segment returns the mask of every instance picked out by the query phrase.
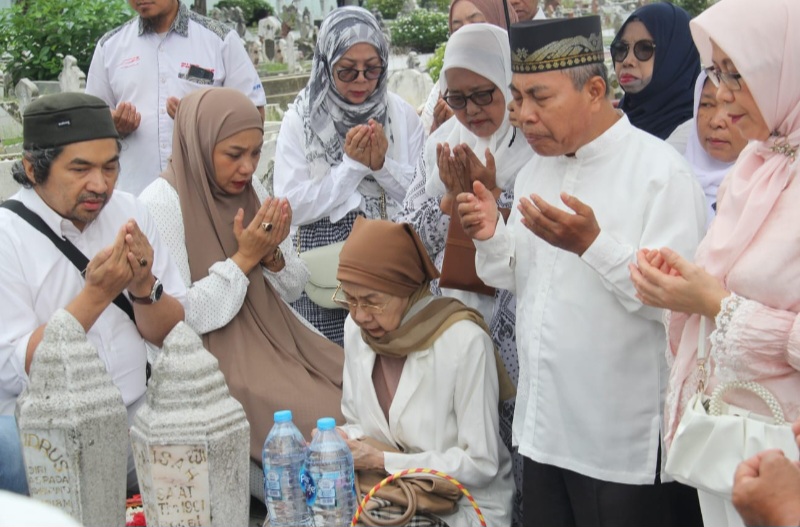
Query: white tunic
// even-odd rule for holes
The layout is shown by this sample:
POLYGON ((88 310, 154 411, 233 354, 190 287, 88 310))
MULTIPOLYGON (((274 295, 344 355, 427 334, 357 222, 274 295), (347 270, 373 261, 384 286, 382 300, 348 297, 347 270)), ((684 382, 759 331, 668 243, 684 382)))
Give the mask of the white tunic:
POLYGON ((141 115, 141 122, 137 130, 124 138, 120 161, 120 176, 116 187, 137 195, 164 170, 172 149, 174 120, 166 113, 166 102, 169 97, 181 98, 195 90, 215 86, 223 86, 236 89, 248 96, 256 106, 264 106, 266 102, 262 84, 237 32, 219 22, 190 12, 185 5, 181 4, 178 14, 169 31, 163 36, 147 30, 138 17, 111 31, 101 38, 96 48, 87 77, 86 93, 102 98, 112 109, 122 102, 131 102, 141 115), (213 73, 213 78, 202 79, 202 70, 213 73))
POLYGON ((691 257, 705 228, 704 196, 684 159, 670 145, 636 128, 624 116, 601 136, 578 150, 575 156, 535 157, 520 172, 515 183, 515 202, 534 193, 563 210, 568 210, 559 197, 561 192, 572 194, 592 208, 602 232, 582 257, 553 247, 523 227, 516 205, 506 226, 500 218, 494 237, 477 244, 476 267, 484 282, 517 292, 517 340, 520 370, 513 429, 520 453, 535 461, 568 469, 599 480, 628 484, 650 484, 654 481, 667 373, 664 355, 666 343, 661 310, 641 305, 629 276, 628 263, 635 263, 635 252, 640 248, 671 247, 684 256, 691 257))
MULTIPOLYGON (((192 283, 185 237, 184 221, 177 191, 163 178, 158 178, 142 192, 140 199, 147 205, 162 238, 177 266, 184 283, 188 289, 188 299, 186 307, 186 322, 200 335, 213 331, 227 325, 240 310, 246 296, 249 280, 236 263, 229 258, 211 265, 207 276, 192 283)), ((280 245, 285 261, 285 267, 275 274, 262 266, 263 274, 279 295, 286 302, 291 302, 300 297, 309 275, 306 265, 295 253, 291 239, 289 235, 280 245)), ((260 202, 268 196, 267 190, 255 178, 253 182, 260 202)), ((301 317, 295 313, 307 326, 312 327, 301 317)))
MULTIPOLYGON (((385 453, 385 470, 390 473, 412 468, 429 468, 445 472, 464 484, 474 497, 491 527, 510 527, 514 486, 511 474, 511 457, 499 438, 498 395, 499 388, 492 341, 486 333, 471 321, 459 321, 445 331, 430 349, 409 354, 404 364, 395 396, 390 406, 388 423, 378 401, 372 379, 372 373, 376 355, 362 338, 358 327, 348 315, 345 325, 342 412, 348 424, 342 427, 351 439, 367 436, 400 448, 404 453, 385 453)), ((441 517, 452 527, 479 526, 477 516, 467 500, 462 498, 455 513, 441 517)))
MULTIPOLYGON (((28 342, 35 329, 48 321, 57 309, 66 307, 82 290, 85 282, 80 272, 62 252, 46 237, 13 212, 0 208, 0 330, 0 414, 13 414, 16 399, 28 382, 28 376, 25 372, 25 361, 28 342)), ((116 190, 97 218, 80 231, 73 224, 56 213, 31 189, 22 189, 10 199, 18 200, 40 216, 55 233, 68 239, 91 260, 101 250, 112 245, 122 225, 133 217, 155 251, 152 271, 163 283, 165 292, 186 306, 186 290, 168 250, 161 242, 155 224, 144 206, 134 196, 116 190)), ((87 338, 96 349, 115 385, 119 388, 126 406, 138 400, 145 393, 145 369, 147 354, 145 343, 136 326, 126 314, 112 303, 103 312, 88 332, 87 338)))
POLYGON ((387 155, 383 168, 374 172, 368 167, 344 155, 341 163, 333 167, 323 177, 313 174, 305 156, 303 120, 292 104, 283 119, 276 147, 274 177, 274 195, 288 198, 293 208, 293 225, 305 225, 329 216, 332 222, 337 222, 349 212, 355 210, 364 210, 365 202, 362 192, 369 192, 374 185, 367 187, 361 183, 365 177, 372 176, 385 191, 387 196, 387 214, 389 218, 399 211, 399 205, 403 201, 414 174, 415 165, 424 143, 424 131, 415 110, 397 95, 389 91, 388 96, 389 107, 387 115, 391 123, 395 143, 392 156, 387 155))

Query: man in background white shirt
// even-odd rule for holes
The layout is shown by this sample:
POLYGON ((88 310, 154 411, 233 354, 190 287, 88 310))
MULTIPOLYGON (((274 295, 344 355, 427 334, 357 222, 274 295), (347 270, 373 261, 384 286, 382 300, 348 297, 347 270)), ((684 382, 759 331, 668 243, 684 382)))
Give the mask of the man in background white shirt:
POLYGON ((238 34, 231 28, 215 20, 194 13, 178 0, 129 0, 130 5, 140 15, 104 35, 98 42, 87 77, 86 93, 101 97, 111 109, 117 129, 122 137, 121 170, 118 188, 137 195, 164 170, 172 149, 173 117, 180 99, 195 90, 212 86, 223 86, 236 89, 247 95, 262 112, 266 101, 261 82, 238 34))
POLYGON ((510 0, 509 3, 516 13, 519 20, 521 22, 537 19, 545 19, 545 14, 539 5, 539 0, 510 0))
MULTIPOLYGON (((12 167, 13 178, 24 187, 0 207, 0 321, 0 417, 13 415, 17 398, 27 385, 32 361, 48 322, 57 309, 65 309, 79 321, 119 391, 131 419, 145 397, 147 353, 145 341, 159 347, 169 331, 184 318, 185 287, 143 204, 130 194, 113 190, 119 173, 119 139, 106 103, 95 97, 77 92, 40 97, 26 108, 23 124, 23 158, 12 167), (49 229, 57 237, 70 241, 89 261, 84 267, 61 251, 45 233, 49 229), (25 216, 44 224, 35 227, 25 216)), ((2 465, 11 466, 15 460, 6 443, 0 443, 2 465)), ((129 463, 129 485, 135 484, 133 465, 129 463)), ((17 426, 5 417, 0 426, 17 426)))
POLYGON ((475 239, 477 273, 487 284, 517 293, 517 338, 520 372, 512 436, 523 458, 523 510, 525 526, 613 525, 623 527, 692 525, 700 520, 696 492, 676 483, 661 483, 660 436, 667 371, 662 311, 642 305, 629 278, 628 264, 636 261, 636 250, 643 247, 679 247, 680 254, 691 256, 704 230, 705 199, 685 160, 672 147, 633 127, 625 116, 616 111, 609 99, 599 16, 526 22, 511 26, 512 90, 517 123, 537 155, 519 171, 514 188, 515 204, 507 225, 498 214, 494 198, 479 181, 473 185, 475 194, 460 193, 458 210, 465 230, 475 239))

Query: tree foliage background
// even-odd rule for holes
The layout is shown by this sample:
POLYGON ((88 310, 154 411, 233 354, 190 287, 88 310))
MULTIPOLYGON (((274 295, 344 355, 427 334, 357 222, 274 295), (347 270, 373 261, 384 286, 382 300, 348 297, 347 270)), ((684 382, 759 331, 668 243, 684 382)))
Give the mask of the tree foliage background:
POLYGON ((97 41, 108 31, 121 24, 134 15, 125 0, 29 0, 15 3, 12 7, 0 11, 0 50, 7 52, 11 57, 8 67, 15 83, 25 77, 35 80, 56 79, 61 69, 64 55, 73 55, 77 60, 79 67, 87 73, 97 41))
POLYGON ((688 12, 691 17, 695 17, 710 6, 714 2, 707 0, 673 0, 672 3, 682 8, 688 12))

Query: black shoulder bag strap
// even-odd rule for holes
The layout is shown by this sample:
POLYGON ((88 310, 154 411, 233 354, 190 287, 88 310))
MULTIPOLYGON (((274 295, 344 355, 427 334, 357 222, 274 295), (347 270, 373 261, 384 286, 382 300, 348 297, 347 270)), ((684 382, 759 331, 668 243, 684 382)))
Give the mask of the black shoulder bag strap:
MULTIPOLYGON (((36 229, 49 238, 52 242, 73 264, 83 275, 85 273, 89 260, 75 245, 68 240, 59 236, 46 224, 42 218, 32 211, 19 201, 15 200, 7 200, 0 203, 0 207, 10 210, 18 215, 36 229)), ((128 315, 135 325, 135 317, 133 307, 129 300, 125 297, 122 292, 112 301, 116 306, 128 315)))

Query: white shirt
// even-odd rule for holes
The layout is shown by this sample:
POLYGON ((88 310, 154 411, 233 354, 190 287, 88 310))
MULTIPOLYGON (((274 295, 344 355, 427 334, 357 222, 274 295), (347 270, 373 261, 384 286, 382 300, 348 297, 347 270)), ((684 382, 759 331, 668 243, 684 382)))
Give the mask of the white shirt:
POLYGON ((507 227, 500 217, 494 237, 477 243, 476 269, 486 283, 517 292, 517 341, 520 371, 513 428, 514 441, 522 455, 541 463, 558 466, 596 479, 627 484, 652 484, 654 480, 667 374, 664 352, 666 342, 661 310, 642 305, 630 280, 627 265, 635 262, 635 252, 640 248, 671 247, 687 258, 692 256, 705 228, 704 197, 686 162, 670 145, 636 128, 624 116, 598 138, 578 150, 575 156, 535 157, 520 172, 515 183, 515 202, 507 227), (570 193, 592 208, 602 232, 582 256, 555 248, 521 225, 518 201, 535 193, 554 206, 570 212, 559 198, 561 192, 570 193))
POLYGON ((181 98, 198 89, 213 86, 223 86, 237 89, 247 95, 256 106, 263 106, 266 102, 261 82, 237 33, 219 22, 191 12, 183 3, 169 32, 163 37, 146 28, 138 16, 108 33, 98 42, 87 77, 86 93, 100 97, 113 109, 123 102, 131 102, 141 115, 140 126, 123 140, 120 163, 121 172, 116 188, 138 194, 164 170, 172 150, 173 120, 165 111, 168 97, 181 98), (196 71, 189 71, 193 65, 213 73, 213 79, 204 80, 196 71))
POLYGON ((329 216, 332 222, 337 222, 350 211, 359 210, 366 212, 362 181, 367 176, 372 175, 391 200, 387 200, 387 216, 391 217, 398 212, 414 174, 415 165, 424 145, 424 132, 420 121, 414 109, 396 94, 388 92, 388 117, 391 121, 395 144, 393 157, 386 157, 384 165, 380 170, 374 172, 367 166, 344 155, 341 163, 333 167, 322 178, 315 178, 305 157, 303 120, 292 104, 283 119, 276 147, 274 174, 274 195, 287 198, 292 205, 292 225, 305 225, 329 216))
MULTIPOLYGON (((389 412, 388 423, 379 404, 372 379, 376 354, 362 338, 358 327, 348 315, 345 324, 342 411, 347 423, 343 428, 351 439, 367 436, 400 448, 404 453, 385 453, 385 470, 390 473, 412 468, 429 468, 445 472, 458 480, 469 490, 483 511, 489 527, 506 527, 510 526, 514 485, 511 475, 511 457, 499 436, 498 395, 499 390, 493 344, 490 337, 471 321, 459 321, 442 333, 430 349, 412 353, 407 356, 389 412)), ((461 499, 456 513, 441 517, 453 527, 478 526, 477 517, 466 499, 461 499)))
MULTIPOLYGON (((185 237, 185 229, 178 193, 164 178, 158 178, 145 189, 140 196, 140 200, 145 203, 156 224, 161 237, 177 266, 184 284, 188 289, 188 299, 186 309, 186 323, 201 335, 226 326, 240 310, 246 296, 249 280, 236 263, 229 258, 211 265, 208 276, 192 283, 185 237)), ((294 252, 291 237, 287 237, 280 245, 285 261, 285 267, 276 274, 262 267, 264 275, 276 291, 285 302, 293 302, 300 297, 309 275, 306 265, 294 252)), ((268 197, 268 192, 256 178, 252 180, 260 202, 268 197)), ((312 326, 295 312, 296 316, 308 326, 312 326)))
MULTIPOLYGON (((25 366, 26 351, 31 334, 41 325, 46 323, 57 309, 66 307, 83 289, 85 282, 80 272, 50 240, 12 211, 0 208, 0 299, 0 374, 0 414, 13 414, 16 399, 28 382, 25 366)), ((133 195, 116 190, 97 218, 80 231, 73 224, 56 213, 31 189, 23 189, 9 199, 17 199, 41 217, 55 233, 68 239, 91 260, 101 250, 112 245, 122 225, 133 217, 154 249, 153 274, 163 282, 164 292, 186 305, 186 290, 165 246, 161 242, 156 228, 145 207, 133 195)), ((115 385, 119 388, 126 406, 140 398, 145 392, 145 368, 147 355, 145 343, 136 326, 126 314, 112 303, 103 312, 87 333, 88 340, 96 349, 115 385)))

